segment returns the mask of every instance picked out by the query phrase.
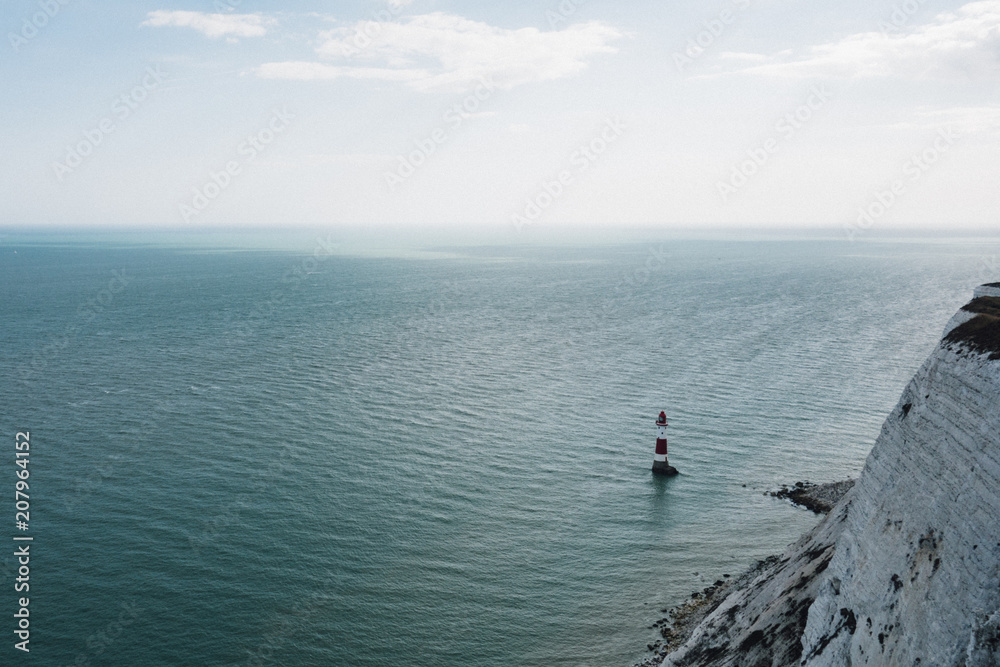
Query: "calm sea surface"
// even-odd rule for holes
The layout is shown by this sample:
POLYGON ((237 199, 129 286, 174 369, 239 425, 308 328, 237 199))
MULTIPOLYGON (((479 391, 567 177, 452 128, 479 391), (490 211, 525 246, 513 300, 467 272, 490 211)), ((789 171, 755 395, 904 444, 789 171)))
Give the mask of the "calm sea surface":
POLYGON ((836 480, 857 474, 899 392, 940 337, 943 325, 979 283, 1000 279, 996 242, 679 241, 559 248, 525 246, 457 248, 424 256, 384 258, 310 252, 216 251, 193 247, 117 246, 97 237, 62 243, 19 241, 16 234, 0 241, 0 442, 5 442, 0 497, 7 498, 0 627, 2 664, 73 665, 626 665, 641 657, 660 609, 782 547, 815 523, 815 516, 763 494, 785 482, 836 480), (19 429, 31 431, 31 654, 23 657, 12 649, 14 436, 19 429), (668 481, 651 477, 655 415, 664 408, 670 417, 670 459, 683 475, 668 481))

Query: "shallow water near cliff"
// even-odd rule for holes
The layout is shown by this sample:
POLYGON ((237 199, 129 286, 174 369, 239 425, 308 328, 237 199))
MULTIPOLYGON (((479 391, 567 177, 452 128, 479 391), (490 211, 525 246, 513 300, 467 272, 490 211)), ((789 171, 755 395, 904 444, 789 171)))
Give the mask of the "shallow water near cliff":
POLYGON ((386 258, 338 254, 314 263, 290 251, 204 252, 208 248, 139 247, 80 241, 18 244, 16 236, 0 247, 4 366, 2 437, 32 431, 32 660, 43 665, 70 665, 80 657, 102 665, 204 664, 209 665, 628 665, 655 634, 646 627, 692 591, 779 550, 815 523, 817 517, 763 493, 797 480, 830 481, 856 475, 905 383, 937 342, 946 321, 979 283, 999 279, 996 242, 689 241, 669 239, 615 246, 444 248, 423 256, 386 258), (670 460, 683 474, 670 480, 651 477, 655 414, 664 408, 670 416, 670 460), (113 270, 124 269, 127 283, 109 288, 113 270))

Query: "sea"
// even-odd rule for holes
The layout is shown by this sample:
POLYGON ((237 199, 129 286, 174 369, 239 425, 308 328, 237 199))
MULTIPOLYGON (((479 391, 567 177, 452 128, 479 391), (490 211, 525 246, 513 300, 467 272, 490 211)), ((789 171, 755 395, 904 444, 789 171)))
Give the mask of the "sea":
POLYGON ((662 610, 782 549, 818 522, 817 516, 766 493, 796 481, 830 482, 856 476, 903 387, 938 341, 945 323, 981 283, 1000 280, 998 238, 860 238, 634 235, 625 240, 408 245, 342 243, 336 231, 288 236, 7 232, 0 237, 0 428, 3 512, 0 664, 84 665, 623 666, 642 660, 662 610), (659 410, 668 414, 669 460, 682 474, 663 479, 650 474, 659 410), (30 517, 15 524, 15 484, 25 468, 30 517), (15 649, 22 597, 28 599, 30 653, 15 649), (15 592, 21 546, 30 544, 29 591, 15 592), (16 457, 19 431, 30 439, 30 457, 16 457))

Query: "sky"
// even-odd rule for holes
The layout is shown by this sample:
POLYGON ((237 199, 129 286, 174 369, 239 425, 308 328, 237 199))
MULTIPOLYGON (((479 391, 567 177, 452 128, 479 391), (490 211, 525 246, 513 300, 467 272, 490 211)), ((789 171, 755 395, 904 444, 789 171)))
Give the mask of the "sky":
POLYGON ((0 176, 0 226, 168 228, 454 226, 532 231, 543 228, 836 228, 851 237, 899 228, 1000 230, 1000 1, 860 0, 826 3, 804 0, 635 1, 577 0, 506 1, 386 0, 257 2, 253 0, 5 0, 2 6, 0 176))

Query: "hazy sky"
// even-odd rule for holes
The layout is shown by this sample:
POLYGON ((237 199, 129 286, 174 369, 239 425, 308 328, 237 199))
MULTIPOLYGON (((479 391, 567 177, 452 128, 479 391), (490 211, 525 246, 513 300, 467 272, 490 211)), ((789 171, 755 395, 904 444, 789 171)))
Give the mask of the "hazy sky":
POLYGON ((442 0, 256 2, 252 0, 4 0, 3 9, 0 225, 228 226, 436 224, 479 226, 824 226, 865 231, 912 226, 1000 228, 1000 0, 966 3, 934 0, 813 2, 800 0, 455 2, 442 0))

